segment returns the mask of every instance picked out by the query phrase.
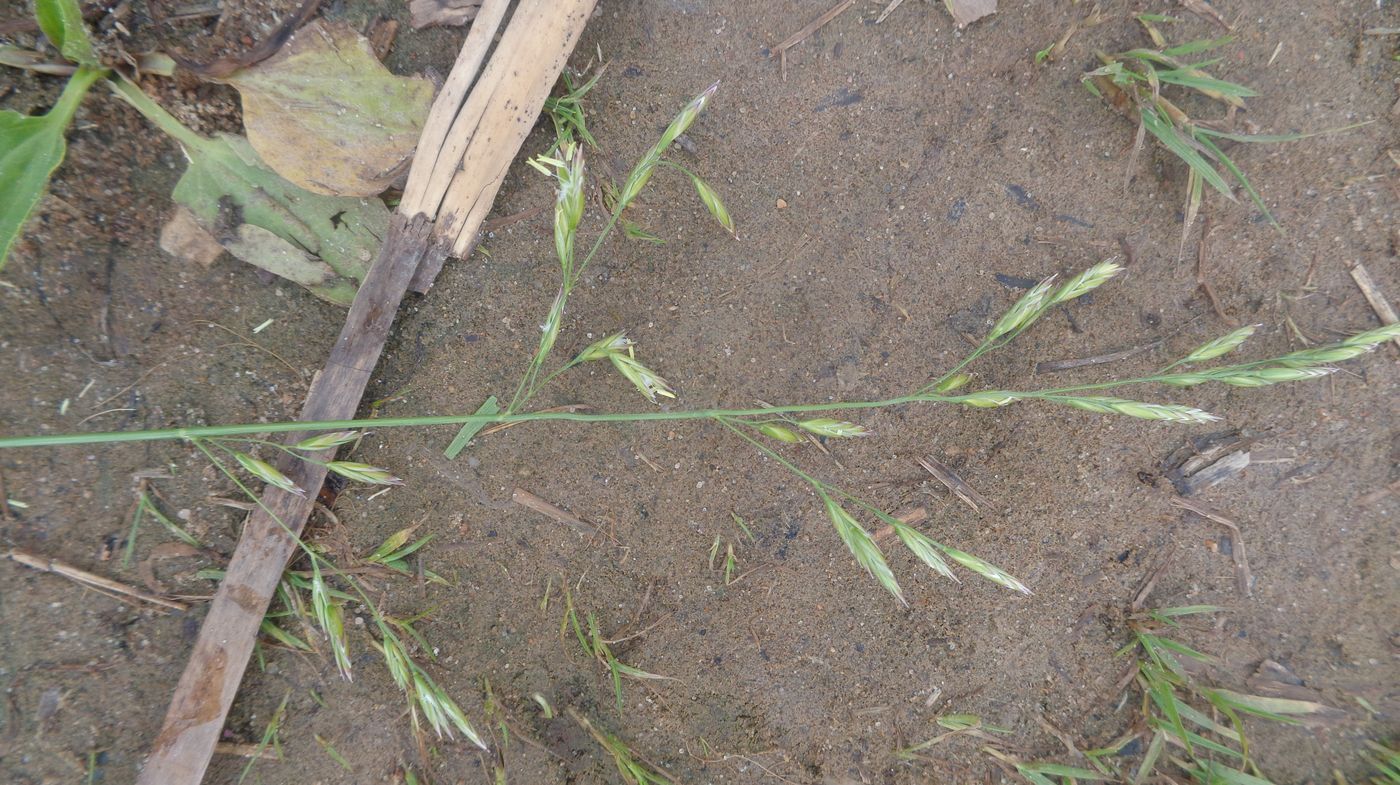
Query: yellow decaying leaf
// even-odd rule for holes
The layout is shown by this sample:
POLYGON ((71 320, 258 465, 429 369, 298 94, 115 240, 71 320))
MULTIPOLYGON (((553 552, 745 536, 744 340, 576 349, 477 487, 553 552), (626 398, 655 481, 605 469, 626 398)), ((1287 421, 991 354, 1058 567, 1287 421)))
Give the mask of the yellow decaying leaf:
POLYGON ((226 78, 241 93, 247 138, 264 162, 285 179, 315 193, 346 196, 370 196, 382 192, 407 168, 433 97, 433 86, 424 78, 394 76, 375 58, 367 40, 346 24, 317 20, 298 31, 276 55, 226 78))

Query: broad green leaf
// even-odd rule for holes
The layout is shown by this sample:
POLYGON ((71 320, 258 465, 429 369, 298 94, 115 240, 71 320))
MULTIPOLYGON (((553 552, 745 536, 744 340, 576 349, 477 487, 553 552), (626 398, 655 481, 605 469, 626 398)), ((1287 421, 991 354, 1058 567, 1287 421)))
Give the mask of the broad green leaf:
POLYGON ((224 246, 249 263, 262 267, 265 258, 253 254, 268 251, 271 265, 288 264, 287 247, 272 245, 261 232, 239 232, 246 224, 269 232, 304 254, 299 265, 292 259, 293 269, 304 272, 307 259, 325 263, 336 274, 334 279, 308 289, 314 294, 337 304, 348 305, 353 299, 356 284, 363 279, 388 229, 389 211, 381 200, 323 196, 296 186, 267 167, 245 138, 228 134, 209 139, 188 129, 127 79, 113 80, 114 92, 182 145, 190 164, 171 195, 175 202, 188 207, 203 228, 224 246))
POLYGON ((59 99, 46 115, 38 116, 25 116, 11 110, 0 111, 0 270, 4 265, 9 251, 26 221, 41 198, 51 175, 63 160, 66 150, 64 134, 86 92, 102 74, 101 70, 80 68, 67 84, 59 99))
POLYGON ((410 162, 433 97, 433 86, 424 78, 392 75, 374 55, 367 40, 345 23, 318 20, 297 31, 278 53, 225 79, 240 92, 247 139, 266 165, 289 181, 313 193, 343 196, 373 196, 383 191, 403 173, 410 162))
POLYGON ((35 0, 34 9, 37 21, 46 38, 69 60, 83 65, 96 66, 98 62, 82 18, 81 9, 78 0, 35 0))
POLYGON ((246 139, 225 134, 194 147, 185 146, 190 162, 171 197, 191 210, 206 229, 238 258, 301 284, 318 296, 342 306, 353 301, 357 284, 366 273, 388 228, 388 209, 377 199, 330 197, 312 193, 288 182, 264 166, 246 139))

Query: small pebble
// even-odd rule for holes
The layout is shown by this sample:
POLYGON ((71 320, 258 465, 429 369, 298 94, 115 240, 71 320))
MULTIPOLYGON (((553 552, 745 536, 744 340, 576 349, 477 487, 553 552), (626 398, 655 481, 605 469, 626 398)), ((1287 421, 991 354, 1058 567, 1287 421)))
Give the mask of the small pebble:
POLYGON ((776 207, 779 209, 785 209, 789 206, 785 199, 780 198, 776 200, 776 207))

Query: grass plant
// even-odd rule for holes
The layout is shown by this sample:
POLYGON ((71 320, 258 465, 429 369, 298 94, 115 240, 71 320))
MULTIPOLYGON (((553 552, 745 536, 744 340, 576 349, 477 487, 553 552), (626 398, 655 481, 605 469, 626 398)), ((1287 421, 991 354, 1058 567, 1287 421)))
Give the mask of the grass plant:
POLYGON ((1202 203, 1204 183, 1232 202, 1237 202, 1231 183, 1239 186, 1271 226, 1280 226, 1249 178, 1222 147, 1226 141, 1245 143, 1279 143, 1345 130, 1356 126, 1314 133, 1259 134, 1235 133, 1227 124, 1194 118, 1165 92, 1170 89, 1194 93, 1235 110, 1244 108, 1244 99, 1258 95, 1252 88, 1211 75, 1206 69, 1221 63, 1221 58, 1200 60, 1196 56, 1231 43, 1234 37, 1198 40, 1170 47, 1154 23, 1173 20, 1156 15, 1142 15, 1138 17, 1154 41, 1155 48, 1137 48, 1114 54, 1097 54, 1103 65, 1082 75, 1083 86, 1139 125, 1127 176, 1131 178, 1139 151, 1149 135, 1188 166, 1181 251, 1202 203))

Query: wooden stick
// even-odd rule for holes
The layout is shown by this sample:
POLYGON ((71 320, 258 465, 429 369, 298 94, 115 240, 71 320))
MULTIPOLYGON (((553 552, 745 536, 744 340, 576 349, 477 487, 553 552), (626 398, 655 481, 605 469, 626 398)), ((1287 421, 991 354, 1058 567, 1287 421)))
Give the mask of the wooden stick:
MULTIPOLYGON (((1375 283, 1364 266, 1358 262, 1349 267, 1349 273, 1383 324, 1388 325, 1397 323, 1400 319, 1379 288, 1375 283)), ((1400 348, 1400 336, 1391 340, 1396 346, 1400 348)))
MULTIPOLYGON (((462 107, 481 106, 470 126, 491 132, 468 134, 459 147, 429 148, 422 140, 408 182, 430 182, 415 202, 401 203, 377 259, 360 288, 326 366, 309 391, 301 416, 303 420, 345 419, 353 416, 381 353, 400 302, 419 268, 438 270, 459 233, 474 236, 500 184, 500 176, 516 156, 597 0, 523 0, 486 71, 500 75, 485 92, 478 83, 462 107), (472 186, 455 179, 457 197, 433 190, 434 170, 457 171, 463 157, 484 163, 469 170, 480 179, 472 186), (435 229, 434 219, 452 215, 455 229, 449 235, 435 229), (506 46, 506 42, 529 41, 529 46, 506 46)), ((207 768, 256 639, 258 628, 314 501, 315 493, 304 498, 269 487, 245 526, 237 548, 212 603, 138 784, 143 785, 198 785, 207 768)), ((439 102, 456 110, 479 56, 475 48, 491 38, 484 32, 470 37, 454 72, 461 78, 436 101, 432 115, 443 115, 439 102)), ((284 456, 278 467, 300 487, 310 490, 321 488, 332 449, 301 462, 284 456)), ((429 123, 423 131, 430 143, 439 126, 429 123)), ((504 3, 492 3, 492 9, 504 14, 504 3)), ((302 437, 293 433, 288 444, 302 437)))
POLYGON ((81 569, 60 561, 19 549, 12 549, 6 556, 15 562, 34 569, 55 574, 100 591, 137 599, 176 610, 187 610, 189 606, 184 603, 145 592, 135 588, 81 569))
MULTIPOLYGON (((215 595, 152 750, 138 781, 141 785, 197 785, 203 777, 254 646, 261 621, 315 499, 315 493, 297 495, 269 486, 245 525, 236 550, 215 595)), ((411 220, 395 214, 379 257, 362 283, 325 368, 310 389, 300 417, 304 420, 352 418, 381 352, 398 305, 421 258, 427 254, 431 223, 421 216, 411 220)), ((283 457, 278 467, 301 488, 320 489, 328 472, 322 464, 333 459, 334 449, 311 457, 316 463, 283 457)), ((306 434, 292 434, 287 443, 299 441, 306 434)), ((446 254, 439 247, 431 252, 446 254)))

